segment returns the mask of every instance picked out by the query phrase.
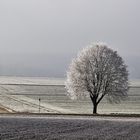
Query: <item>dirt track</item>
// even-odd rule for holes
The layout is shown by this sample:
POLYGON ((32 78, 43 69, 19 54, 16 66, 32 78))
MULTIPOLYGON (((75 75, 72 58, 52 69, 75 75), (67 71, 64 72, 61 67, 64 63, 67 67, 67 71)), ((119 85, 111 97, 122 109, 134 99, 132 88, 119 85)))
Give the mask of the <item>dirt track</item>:
POLYGON ((7 111, 6 108, 0 106, 0 113, 8 113, 8 109, 7 111))
POLYGON ((136 140, 140 139, 140 118, 122 118, 100 117, 71 117, 73 116, 67 117, 42 117, 16 116, 1 116, 0 119, 0 139, 3 140, 35 140, 42 140, 59 139, 63 140, 64 139, 80 139, 87 140, 85 139, 98 140, 136 140))

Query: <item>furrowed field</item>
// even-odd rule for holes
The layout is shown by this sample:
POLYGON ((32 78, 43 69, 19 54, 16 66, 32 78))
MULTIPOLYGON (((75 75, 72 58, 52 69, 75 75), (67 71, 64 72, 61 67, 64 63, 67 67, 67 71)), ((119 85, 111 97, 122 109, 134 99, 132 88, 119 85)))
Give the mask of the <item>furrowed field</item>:
MULTIPOLYGON (((70 100, 66 95, 66 90, 64 84, 64 80, 62 79, 58 79, 32 78, 10 77, 1 77, 0 80, 0 98, 1 98, 0 102, 1 112, 32 112, 51 113, 92 113, 92 104, 90 100, 91 99, 75 100, 70 100), (39 101, 39 97, 40 99, 40 104, 39 101)), ((120 104, 110 104, 104 99, 100 105, 99 103, 98 112, 101 113, 132 113, 139 114, 140 112, 140 91, 139 82, 135 81, 131 83, 131 86, 128 94, 128 98, 120 104)))

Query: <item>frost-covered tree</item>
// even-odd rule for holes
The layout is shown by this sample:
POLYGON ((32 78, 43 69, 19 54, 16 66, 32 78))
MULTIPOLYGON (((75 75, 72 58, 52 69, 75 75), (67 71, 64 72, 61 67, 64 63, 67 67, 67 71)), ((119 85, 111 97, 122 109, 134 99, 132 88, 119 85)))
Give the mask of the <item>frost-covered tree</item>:
POLYGON ((93 44, 88 47, 84 48, 80 53, 79 51, 77 58, 72 60, 72 62, 67 73, 66 87, 68 95, 73 99, 77 99, 81 97, 90 97, 91 100, 93 104, 93 113, 97 113, 97 107, 100 102, 104 97, 105 96, 109 102, 114 103, 118 103, 127 96, 128 86, 128 74, 127 67, 124 63, 123 59, 118 55, 116 51, 114 51, 106 46, 107 45, 99 44, 93 44))

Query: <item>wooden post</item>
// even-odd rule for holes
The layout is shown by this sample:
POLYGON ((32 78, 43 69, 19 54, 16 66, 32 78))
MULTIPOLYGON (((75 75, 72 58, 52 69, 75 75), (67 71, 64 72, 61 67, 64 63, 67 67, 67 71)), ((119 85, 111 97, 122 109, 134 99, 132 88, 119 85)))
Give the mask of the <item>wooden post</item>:
POLYGON ((41 99, 39 97, 39 114, 40 112, 40 105, 41 99))

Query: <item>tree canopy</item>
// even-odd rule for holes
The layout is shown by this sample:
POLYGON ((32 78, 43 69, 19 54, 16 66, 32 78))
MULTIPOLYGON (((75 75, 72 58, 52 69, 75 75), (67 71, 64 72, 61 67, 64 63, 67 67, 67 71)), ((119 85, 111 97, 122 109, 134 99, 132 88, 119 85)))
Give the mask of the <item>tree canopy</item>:
POLYGON ((93 113, 97 113, 97 106, 103 98, 105 95, 107 99, 107 100, 113 103, 117 103, 119 102, 127 96, 128 86, 128 74, 127 67, 124 62, 122 58, 118 54, 118 53, 105 45, 101 44, 93 44, 81 50, 78 54, 77 58, 73 59, 71 64, 70 65, 69 70, 67 73, 66 87, 68 91, 68 95, 73 99, 77 99, 83 97, 90 97, 92 101, 93 105, 93 113))

